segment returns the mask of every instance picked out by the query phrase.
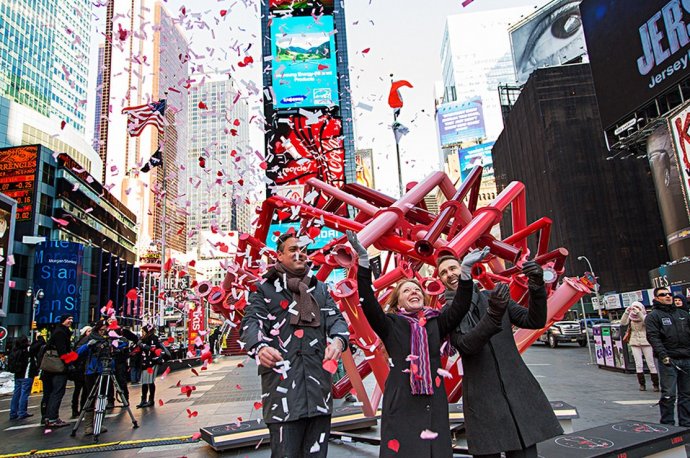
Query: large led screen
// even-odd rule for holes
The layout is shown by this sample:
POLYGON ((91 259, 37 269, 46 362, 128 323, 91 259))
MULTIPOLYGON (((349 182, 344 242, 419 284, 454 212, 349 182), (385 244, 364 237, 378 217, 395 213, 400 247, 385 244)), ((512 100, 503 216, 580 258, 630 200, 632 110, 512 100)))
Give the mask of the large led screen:
POLYGON ((303 184, 310 178, 314 177, 337 187, 341 187, 345 181, 344 166, 345 154, 342 133, 341 120, 328 114, 320 114, 308 113, 310 117, 299 114, 285 115, 276 115, 272 131, 273 135, 268 139, 267 176, 276 186, 303 184))
POLYGON ((580 6, 585 35, 603 127, 607 129, 688 76, 690 63, 690 38, 688 32, 690 21, 690 2, 677 0, 656 0, 634 1, 608 0, 583 0, 580 6))
POLYGON ((545 67, 556 66, 586 54, 585 41, 579 9, 580 0, 559 0, 550 3, 537 11, 526 20, 518 24, 510 32, 510 36, 513 59, 518 84, 524 84, 535 69, 545 67))
POLYGON ((465 180, 472 168, 478 165, 483 166, 482 180, 493 179, 494 175, 492 155, 492 149, 495 142, 489 142, 462 149, 459 152, 459 158, 460 164, 461 180, 465 180))
POLYGON ((36 320, 38 324, 54 324, 60 315, 68 313, 72 315, 75 323, 79 321, 82 288, 83 256, 83 245, 76 243, 64 241, 52 241, 40 243, 36 247, 34 270, 34 291, 43 290, 44 298, 40 300, 36 312, 36 320))
POLYGON ((438 106, 437 111, 437 117, 441 146, 444 147, 464 141, 470 141, 485 137, 485 127, 484 123, 482 102, 481 98, 477 97, 466 101, 445 103, 438 106))
POLYGON ((320 6, 333 9, 334 5, 334 0, 270 0, 269 7, 272 10, 283 10, 287 11, 311 8, 317 8, 320 6))
POLYGON ((272 82, 274 97, 274 107, 282 108, 332 106, 339 104, 333 17, 324 15, 315 20, 312 16, 273 18, 271 27, 272 75, 272 82))
POLYGON ((16 222, 23 222, 31 220, 34 201, 34 185, 37 166, 38 145, 7 148, 0 151, 0 192, 17 201, 16 222))

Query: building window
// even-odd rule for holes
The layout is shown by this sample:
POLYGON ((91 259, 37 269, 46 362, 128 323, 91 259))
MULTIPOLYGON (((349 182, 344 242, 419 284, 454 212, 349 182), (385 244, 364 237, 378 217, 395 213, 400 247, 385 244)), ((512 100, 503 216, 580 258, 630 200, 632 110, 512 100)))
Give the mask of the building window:
POLYGON ((54 166, 48 164, 44 164, 43 168, 41 181, 46 184, 52 186, 54 185, 56 169, 54 166))
POLYGON ((41 194, 40 205, 40 210, 39 208, 40 213, 46 216, 52 216, 53 200, 51 197, 45 194, 41 194))
POLYGON ((28 278, 28 271, 29 257, 24 255, 14 254, 15 263, 12 267, 12 276, 19 278, 28 278))
POLYGON ((9 313, 13 313, 20 314, 24 313, 24 306, 26 298, 26 291, 12 289, 10 290, 9 305, 9 313))
POLYGON ((39 226, 38 229, 38 235, 42 237, 44 237, 48 240, 50 240, 51 229, 47 227, 43 226, 39 226))

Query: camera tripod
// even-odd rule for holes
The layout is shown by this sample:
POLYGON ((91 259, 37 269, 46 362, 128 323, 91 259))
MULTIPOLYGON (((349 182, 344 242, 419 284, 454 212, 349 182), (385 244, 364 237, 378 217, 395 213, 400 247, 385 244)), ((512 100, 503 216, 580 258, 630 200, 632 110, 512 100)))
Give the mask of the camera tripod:
POLYGON ((107 401, 107 395, 111 385, 115 388, 116 394, 122 402, 130 417, 134 428, 138 428, 138 424, 129 406, 129 402, 112 372, 111 363, 111 359, 106 359, 102 361, 103 372, 99 374, 90 393, 84 405, 81 410, 80 415, 71 432, 71 437, 75 437, 77 431, 85 417, 88 409, 93 409, 93 432, 94 442, 98 442, 99 436, 102 430, 103 421, 105 416, 107 401))

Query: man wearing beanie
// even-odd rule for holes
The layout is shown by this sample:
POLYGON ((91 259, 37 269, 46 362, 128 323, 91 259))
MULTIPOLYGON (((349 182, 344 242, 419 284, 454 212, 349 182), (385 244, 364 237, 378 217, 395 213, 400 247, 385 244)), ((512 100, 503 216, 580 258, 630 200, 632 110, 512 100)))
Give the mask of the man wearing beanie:
MULTIPOLYGON (((42 376, 46 409, 44 416, 45 420, 45 424, 47 428, 57 428, 69 425, 59 418, 59 411, 61 402, 64 395, 67 381, 67 375, 66 371, 59 373, 49 373, 44 371, 42 376)), ((50 339, 47 344, 47 350, 56 350, 60 357, 71 352, 70 339, 71 335, 70 328, 73 322, 73 315, 65 314, 60 316, 50 339)))

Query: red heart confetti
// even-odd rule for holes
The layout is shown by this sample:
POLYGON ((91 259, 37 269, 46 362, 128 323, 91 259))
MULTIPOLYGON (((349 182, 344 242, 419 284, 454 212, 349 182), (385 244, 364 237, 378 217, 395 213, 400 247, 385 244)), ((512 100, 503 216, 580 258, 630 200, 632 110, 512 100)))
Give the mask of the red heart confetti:
POLYGON ((286 300, 281 300, 280 303, 280 307, 284 309, 287 309, 289 304, 290 303, 286 300))
POLYGON ((399 441, 395 439, 392 439, 388 441, 387 446, 388 448, 396 453, 399 451, 399 447, 400 447, 399 441))
POLYGON ((257 410, 261 409, 262 407, 262 402, 258 401, 256 402, 254 402, 254 409, 257 410))
POLYGON ((323 362, 323 369, 332 374, 334 374, 337 370, 338 366, 336 361, 332 360, 327 360, 323 362))
POLYGON ((300 339, 302 338, 304 334, 304 330, 300 329, 299 329, 294 332, 294 334, 295 336, 300 339))
POLYGON ((164 405, 164 401, 161 399, 159 399, 158 402, 159 406, 163 406, 164 405))

